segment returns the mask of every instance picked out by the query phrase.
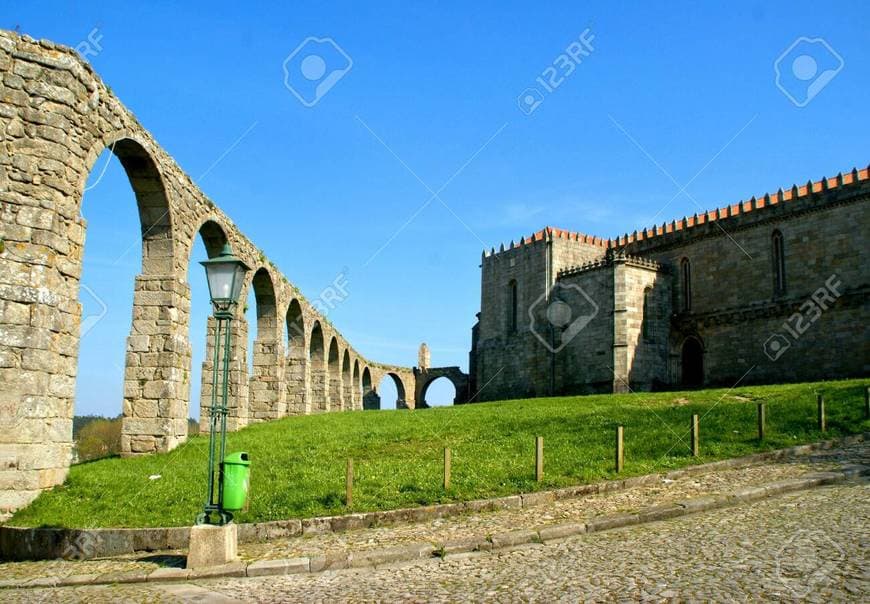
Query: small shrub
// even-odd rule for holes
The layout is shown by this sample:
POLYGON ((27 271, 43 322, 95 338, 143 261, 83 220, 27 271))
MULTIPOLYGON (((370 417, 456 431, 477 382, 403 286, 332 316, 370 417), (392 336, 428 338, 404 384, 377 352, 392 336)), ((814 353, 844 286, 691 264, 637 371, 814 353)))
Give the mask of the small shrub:
POLYGON ((121 446, 121 418, 107 419, 102 418, 91 421, 81 428, 75 443, 78 460, 82 462, 120 454, 121 446))

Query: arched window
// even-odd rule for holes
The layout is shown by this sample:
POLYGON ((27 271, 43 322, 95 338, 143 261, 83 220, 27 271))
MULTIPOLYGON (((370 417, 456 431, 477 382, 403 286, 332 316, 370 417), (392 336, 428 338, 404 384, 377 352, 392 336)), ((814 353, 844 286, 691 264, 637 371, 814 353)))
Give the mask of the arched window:
POLYGON ((645 287, 643 295, 642 335, 645 341, 652 340, 652 329, 654 318, 654 307, 652 303, 652 287, 645 287))
POLYGON ((517 284, 516 280, 511 280, 508 286, 508 329, 510 333, 514 333, 517 331, 518 311, 518 297, 517 284))
POLYGON ((784 294, 786 289, 785 263, 784 252, 784 246, 782 233, 778 230, 774 230, 772 234, 771 241, 773 266, 774 286, 774 295, 776 296, 784 294))
POLYGON ((689 258, 683 258, 680 263, 681 287, 681 309, 688 312, 691 308, 691 268, 689 258))

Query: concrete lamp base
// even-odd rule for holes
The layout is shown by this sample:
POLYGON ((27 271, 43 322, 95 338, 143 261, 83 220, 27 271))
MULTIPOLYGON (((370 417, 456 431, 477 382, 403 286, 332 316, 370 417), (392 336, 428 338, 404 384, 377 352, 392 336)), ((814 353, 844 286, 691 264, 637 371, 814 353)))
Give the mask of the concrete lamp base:
POLYGON ((196 525, 191 528, 189 549, 186 568, 191 569, 198 569, 224 565, 236 561, 238 557, 238 534, 237 525, 231 522, 223 526, 211 525, 196 525))

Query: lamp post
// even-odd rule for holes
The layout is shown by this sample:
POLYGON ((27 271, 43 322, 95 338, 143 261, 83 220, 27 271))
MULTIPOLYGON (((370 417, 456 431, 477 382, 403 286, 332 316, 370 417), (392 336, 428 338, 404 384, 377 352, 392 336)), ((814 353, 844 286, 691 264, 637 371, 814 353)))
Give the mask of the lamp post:
POLYGON ((210 297, 213 306, 216 322, 210 415, 208 478, 208 496, 202 512, 196 517, 196 524, 226 524, 232 520, 232 514, 223 509, 223 473, 222 462, 226 453, 226 430, 228 406, 228 382, 231 339, 231 324, 245 278, 249 268, 242 260, 234 256, 227 242, 219 255, 200 263, 205 267, 210 297), (218 378, 221 374, 221 390, 218 396, 218 378))

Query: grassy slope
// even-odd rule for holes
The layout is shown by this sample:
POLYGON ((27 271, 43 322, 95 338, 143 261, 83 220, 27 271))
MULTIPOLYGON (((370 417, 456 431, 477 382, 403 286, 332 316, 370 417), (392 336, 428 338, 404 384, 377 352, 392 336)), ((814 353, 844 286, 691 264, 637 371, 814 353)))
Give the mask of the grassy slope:
MULTIPOLYGON (((249 450, 253 460, 252 499, 249 511, 237 515, 237 521, 245 522, 346 513, 343 501, 345 458, 354 457, 357 476, 354 511, 363 511, 495 496, 612 478, 614 425, 626 425, 626 475, 635 475, 822 439, 816 428, 815 390, 825 392, 830 437, 869 430, 870 422, 863 419, 863 381, 847 381, 670 393, 587 396, 511 401, 418 411, 354 412, 289 418, 248 428, 229 436, 228 451, 249 450), (689 422, 692 413, 701 414, 701 459, 690 458, 688 448, 689 422), (545 437, 545 478, 543 484, 534 482, 534 438, 537 434, 545 437), (440 487, 442 448, 453 448, 453 487, 448 493, 440 487), (768 438, 760 446, 756 438, 756 402, 768 403, 768 438)), ((115 458, 74 466, 66 483, 39 497, 32 505, 16 514, 9 524, 26 526, 59 525, 72 527, 189 525, 203 502, 208 438, 199 435, 169 454, 123 459, 115 458)))

